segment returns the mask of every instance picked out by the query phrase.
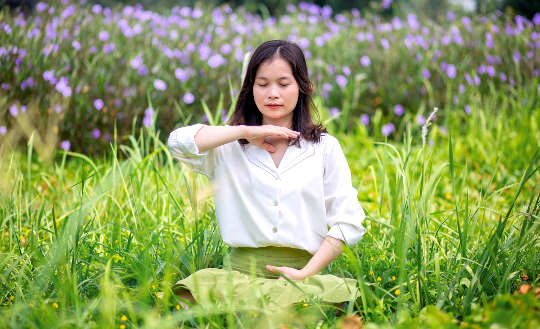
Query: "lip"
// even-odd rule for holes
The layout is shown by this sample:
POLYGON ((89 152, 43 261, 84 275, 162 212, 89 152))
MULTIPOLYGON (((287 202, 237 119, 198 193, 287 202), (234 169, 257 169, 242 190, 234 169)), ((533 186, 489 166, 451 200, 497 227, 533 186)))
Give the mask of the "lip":
POLYGON ((267 107, 276 108, 280 107, 283 105, 275 104, 268 104, 266 105, 267 107))

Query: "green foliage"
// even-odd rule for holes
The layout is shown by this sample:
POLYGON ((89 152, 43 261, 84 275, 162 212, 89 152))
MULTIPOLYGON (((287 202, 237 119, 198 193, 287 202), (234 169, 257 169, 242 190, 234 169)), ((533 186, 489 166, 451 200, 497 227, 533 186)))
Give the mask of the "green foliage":
MULTIPOLYGON (((447 131, 433 124, 422 147, 421 129, 411 121, 405 122, 403 142, 378 142, 367 134, 366 127, 358 126, 346 134, 339 132, 337 122, 324 111, 322 118, 339 139, 348 158, 354 185, 367 215, 365 237, 328 266, 323 272, 358 279, 361 296, 347 307, 347 312, 360 315, 370 328, 492 327, 497 326, 532 328, 538 323, 538 299, 533 292, 522 296, 512 295, 525 283, 538 288, 540 263, 537 255, 540 209, 540 116, 535 87, 516 89, 513 95, 494 90, 484 99, 472 94, 471 114, 450 110, 445 117, 447 131)), ((112 144, 104 158, 92 159, 80 153, 64 152, 51 164, 44 162, 29 143, 26 154, 18 151, 0 154, 0 170, 5 176, 0 186, 0 327, 63 327, 94 328, 127 326, 136 327, 196 327, 223 328, 232 325, 252 327, 263 317, 273 317, 264 310, 205 308, 194 307, 192 313, 178 309, 169 289, 173 283, 199 269, 222 266, 228 247, 221 242, 208 180, 174 161, 161 140, 162 132, 151 126, 129 136, 126 145, 112 144)), ((314 304, 305 315, 308 320, 314 313, 326 318, 321 325, 330 328, 336 326, 335 310, 314 304)), ((221 113, 209 108, 209 113, 214 119, 221 113)), ((290 314, 290 318, 300 321, 301 315, 290 314)))

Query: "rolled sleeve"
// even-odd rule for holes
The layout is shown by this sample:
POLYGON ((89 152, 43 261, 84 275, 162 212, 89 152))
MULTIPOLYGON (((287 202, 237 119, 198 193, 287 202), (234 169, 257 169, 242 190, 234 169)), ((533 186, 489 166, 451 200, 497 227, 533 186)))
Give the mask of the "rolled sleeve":
POLYGON ((177 128, 171 132, 168 139, 168 146, 174 158, 188 165, 193 170, 206 176, 212 177, 215 165, 215 149, 208 150, 204 152, 200 152, 195 142, 195 136, 199 130, 207 125, 198 123, 193 125, 177 128))
POLYGON ((338 140, 332 136, 327 136, 328 138, 325 150, 324 171, 324 195, 327 219, 327 223, 330 228, 327 235, 343 241, 349 246, 356 244, 362 237, 365 233, 365 228, 361 225, 365 218, 365 214, 357 198, 357 190, 352 186, 351 173, 346 158, 338 140))

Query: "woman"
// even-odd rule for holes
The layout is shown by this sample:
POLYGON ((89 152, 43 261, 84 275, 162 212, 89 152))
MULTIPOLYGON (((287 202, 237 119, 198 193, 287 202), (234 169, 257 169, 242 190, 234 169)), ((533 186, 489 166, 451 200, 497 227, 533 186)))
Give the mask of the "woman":
POLYGON ((341 253, 343 244, 351 246, 360 240, 365 231, 361 224, 365 216, 357 198, 357 191, 352 187, 350 170, 338 140, 329 134, 323 127, 312 122, 311 114, 313 107, 311 96, 313 90, 303 52, 296 44, 280 40, 272 40, 261 44, 251 56, 233 116, 227 126, 210 126, 199 124, 178 128, 170 134, 168 144, 174 157, 187 164, 194 170, 209 177, 214 188, 216 216, 224 243, 232 247, 230 258, 231 272, 224 269, 202 269, 179 281, 173 288, 175 294, 192 303, 212 303, 228 296, 249 303, 260 297, 265 297, 270 304, 283 306, 307 300, 310 296, 328 303, 340 303, 357 299, 356 280, 317 274, 341 253))

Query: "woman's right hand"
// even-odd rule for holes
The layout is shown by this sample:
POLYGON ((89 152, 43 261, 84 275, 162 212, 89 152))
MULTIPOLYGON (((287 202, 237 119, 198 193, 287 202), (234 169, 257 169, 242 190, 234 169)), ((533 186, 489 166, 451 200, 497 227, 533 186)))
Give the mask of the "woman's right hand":
POLYGON ((284 127, 272 125, 262 125, 260 126, 246 126, 246 135, 245 139, 249 141, 252 144, 256 146, 266 150, 272 153, 276 151, 275 146, 265 140, 268 137, 273 137, 279 139, 286 139, 288 140, 297 138, 301 133, 284 127))

